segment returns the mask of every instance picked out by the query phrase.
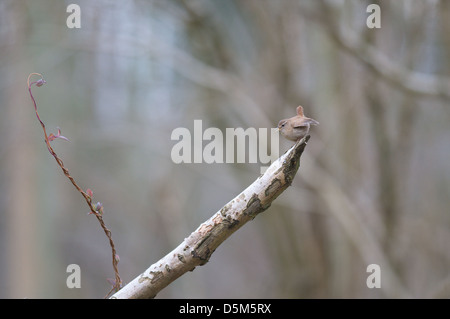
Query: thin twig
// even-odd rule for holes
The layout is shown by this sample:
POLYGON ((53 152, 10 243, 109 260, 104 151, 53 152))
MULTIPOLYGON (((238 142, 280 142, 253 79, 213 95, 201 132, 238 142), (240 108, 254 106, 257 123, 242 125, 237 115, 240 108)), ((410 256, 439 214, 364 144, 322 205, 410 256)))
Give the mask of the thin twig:
POLYGON ((56 138, 62 138, 68 140, 63 136, 61 136, 59 129, 57 135, 50 134, 50 136, 47 134, 45 126, 38 113, 36 102, 31 91, 31 88, 33 84, 39 87, 46 83, 41 74, 37 73, 31 73, 28 78, 27 83, 30 96, 34 105, 36 115, 41 125, 44 133, 45 142, 50 153, 54 158, 66 177, 70 180, 73 185, 84 198, 90 210, 90 214, 94 214, 108 238, 112 252, 112 262, 115 274, 115 278, 112 289, 107 294, 105 298, 109 296, 113 291, 117 291, 121 288, 122 282, 119 274, 118 267, 119 258, 117 254, 110 230, 106 226, 103 219, 103 206, 99 203, 93 205, 92 200, 91 191, 89 195, 78 185, 65 167, 62 160, 58 156, 51 146, 50 142, 56 138), (38 80, 30 83, 30 79, 33 75, 37 75, 42 77, 38 80))

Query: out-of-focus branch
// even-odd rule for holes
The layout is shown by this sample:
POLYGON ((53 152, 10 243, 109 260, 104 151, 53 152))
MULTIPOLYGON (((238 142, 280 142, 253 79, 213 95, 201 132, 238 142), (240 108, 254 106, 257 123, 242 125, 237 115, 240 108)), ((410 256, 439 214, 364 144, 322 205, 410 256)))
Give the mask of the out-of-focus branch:
POLYGON ((339 25, 334 17, 333 8, 321 0, 321 13, 317 13, 302 11, 305 16, 321 23, 326 29, 329 36, 340 48, 354 56, 368 67, 376 74, 395 87, 412 94, 433 97, 441 97, 446 99, 450 99, 450 78, 417 72, 412 71, 402 66, 400 61, 396 61, 382 53, 380 50, 365 41, 355 32, 349 28, 339 25))
POLYGON ((386 230, 375 229, 383 226, 381 222, 373 223, 377 218, 375 211, 372 212, 372 217, 370 225, 364 217, 363 210, 371 210, 371 205, 362 207, 343 190, 336 182, 335 177, 328 172, 317 165, 310 165, 310 169, 305 173, 304 183, 309 187, 316 190, 319 195, 327 206, 331 216, 334 217, 338 224, 344 231, 353 244, 358 251, 364 262, 368 265, 375 262, 381 266, 383 270, 383 292, 389 298, 411 298, 411 293, 402 281, 391 260, 381 246, 379 235, 386 230))
POLYGON ((359 59, 369 67, 369 68, 388 82, 396 87, 413 94, 429 96, 436 96, 450 99, 450 79, 443 77, 410 71, 400 66, 400 63, 396 63, 373 46, 362 41, 354 32, 347 30, 344 32, 337 32, 335 28, 330 28, 329 34, 336 43, 343 49, 359 59))
POLYGON ((202 224, 176 248, 141 274, 115 294, 111 298, 131 299, 136 298, 153 298, 165 287, 188 271, 192 271, 196 267, 206 264, 216 248, 238 229, 268 208, 271 204, 291 183, 299 167, 301 156, 310 136, 308 135, 299 141, 289 150, 269 167, 266 172, 262 175, 236 197, 227 204, 209 219, 202 224))
POLYGON ((262 125, 271 125, 269 118, 264 113, 260 106, 248 92, 248 86, 238 75, 233 73, 207 64, 202 61, 197 59, 187 52, 176 47, 165 43, 165 42, 157 37, 154 37, 153 42, 154 46, 148 48, 150 54, 154 57, 159 59, 163 64, 167 60, 172 62, 167 65, 175 71, 193 82, 204 87, 219 91, 231 96, 241 102, 232 104, 239 110, 238 114, 241 114, 242 120, 249 119, 262 125), (246 107, 241 107, 243 103, 246 107))

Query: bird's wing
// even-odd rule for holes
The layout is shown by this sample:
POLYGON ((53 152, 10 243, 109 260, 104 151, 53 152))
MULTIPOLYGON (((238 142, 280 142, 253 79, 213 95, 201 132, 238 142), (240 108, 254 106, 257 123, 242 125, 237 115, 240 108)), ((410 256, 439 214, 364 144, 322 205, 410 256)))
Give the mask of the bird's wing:
POLYGON ((305 126, 314 125, 318 125, 319 123, 319 122, 313 119, 309 118, 303 118, 302 121, 299 122, 294 124, 294 128, 307 127, 305 126))

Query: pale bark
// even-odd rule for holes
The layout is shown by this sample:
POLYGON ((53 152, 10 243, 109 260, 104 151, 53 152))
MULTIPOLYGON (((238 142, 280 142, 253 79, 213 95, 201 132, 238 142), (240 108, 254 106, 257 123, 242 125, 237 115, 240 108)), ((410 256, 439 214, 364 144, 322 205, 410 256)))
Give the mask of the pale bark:
POLYGON ((299 167, 301 155, 310 136, 308 135, 298 142, 268 168, 266 172, 262 175, 209 219, 202 224, 176 248, 141 274, 110 298, 150 298, 155 297, 157 293, 186 272, 191 271, 197 266, 205 265, 216 248, 238 229, 262 212, 269 208, 271 204, 291 183, 299 167))

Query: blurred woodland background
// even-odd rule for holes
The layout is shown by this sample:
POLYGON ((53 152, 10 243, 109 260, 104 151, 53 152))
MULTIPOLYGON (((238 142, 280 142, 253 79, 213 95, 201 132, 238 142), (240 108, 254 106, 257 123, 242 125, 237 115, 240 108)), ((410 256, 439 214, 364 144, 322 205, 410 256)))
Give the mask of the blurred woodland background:
MULTIPOLYGON (((222 244, 207 264, 183 276, 162 291, 157 298, 351 298, 450 297, 450 1, 426 0, 374 1, 347 0, 109 1, 0 0, 0 298, 102 298, 110 288, 106 278, 114 278, 108 240, 84 201, 49 154, 27 90, 26 79, 31 72, 41 72, 48 84, 32 90, 49 134, 59 127, 70 142, 56 140, 51 144, 80 186, 94 191, 94 200, 103 202, 105 223, 111 230, 120 259, 119 270, 125 284, 169 252, 202 223, 259 176, 260 164, 174 164, 170 156, 172 147, 171 132, 180 126, 192 130, 195 118, 203 120, 203 128, 275 128, 280 119, 293 116, 297 105, 304 105, 306 115, 321 122, 313 129, 294 183, 268 209, 222 244), (66 7, 73 2, 81 6, 81 29, 68 29, 66 7), (81 266, 81 289, 66 288, 67 266, 74 263, 81 266), (373 2, 381 7, 381 29, 368 29, 366 7, 373 2), (366 284, 368 264, 381 266, 381 289, 369 289, 366 284)), ((280 138, 280 154, 294 144, 280 138)))

